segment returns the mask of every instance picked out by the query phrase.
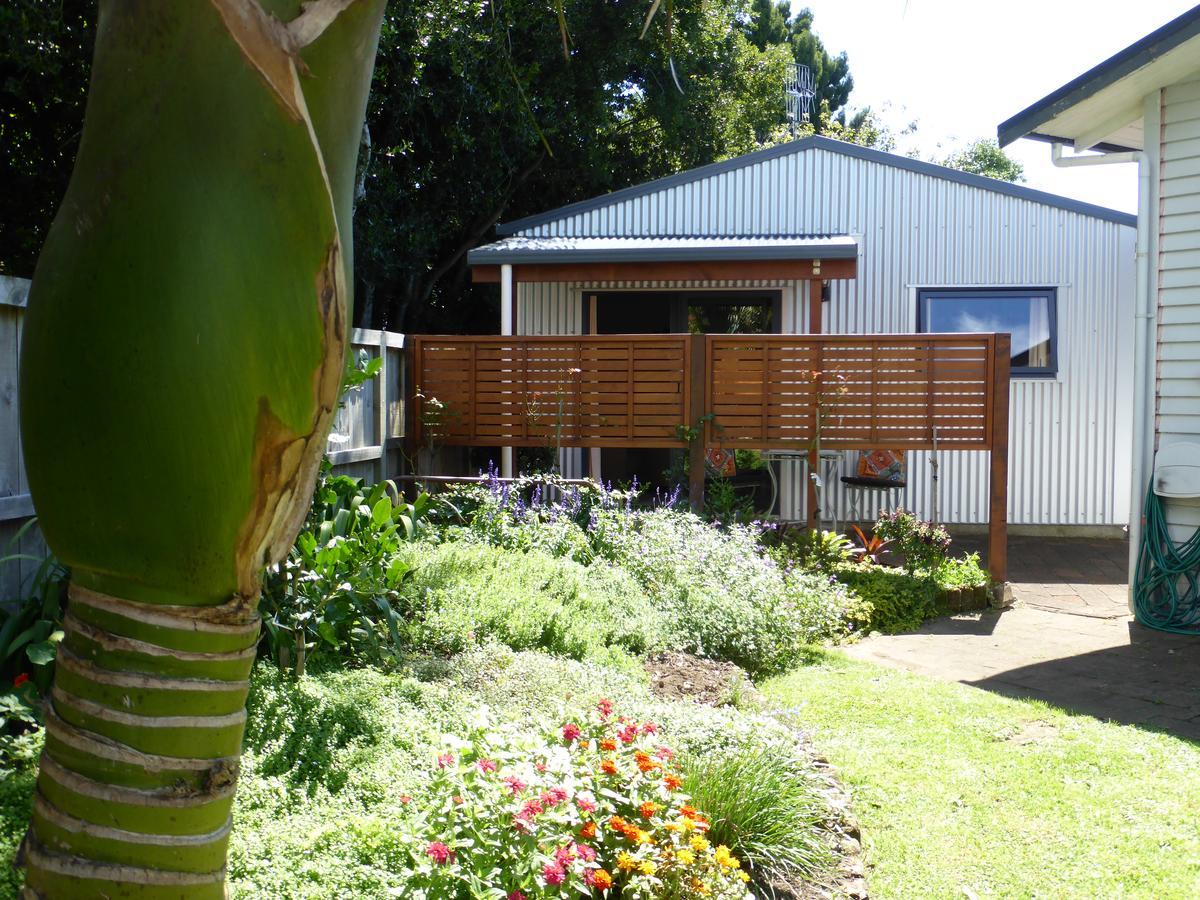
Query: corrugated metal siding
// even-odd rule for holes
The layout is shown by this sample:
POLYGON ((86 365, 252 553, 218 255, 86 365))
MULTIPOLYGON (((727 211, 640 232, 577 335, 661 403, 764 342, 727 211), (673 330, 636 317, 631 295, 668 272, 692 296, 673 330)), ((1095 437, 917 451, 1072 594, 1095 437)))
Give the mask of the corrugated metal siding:
MULTIPOLYGON (((1170 86, 1161 93, 1158 150, 1158 222, 1157 245, 1158 358, 1156 439, 1160 445, 1182 441, 1200 442, 1200 80, 1170 86)), ((1167 506, 1167 518, 1176 539, 1186 540, 1200 524, 1200 503, 1173 501, 1167 506)))
MULTIPOLYGON (((862 249, 857 280, 833 282, 824 329, 837 333, 908 332, 916 327, 916 288, 944 286, 1044 286, 1058 288, 1059 376, 1052 380, 1016 379, 1012 386, 1010 453, 1010 521, 1017 524, 1123 525, 1128 521, 1131 379, 1118 377, 1131 368, 1134 228, 890 166, 814 148, 571 216, 521 232, 530 235, 669 235, 690 234, 841 233, 858 235, 862 249)), ((940 453, 940 515, 946 522, 986 522, 989 460, 986 453, 940 453)), ((578 287, 529 285, 530 328, 553 328, 550 320, 579 316, 578 287)), ((904 503, 927 514, 933 512, 927 453, 910 458, 910 485, 904 503)), ((804 479, 794 470, 784 478, 785 514, 800 516, 804 479)), ((804 331, 807 323, 795 311, 795 290, 790 323, 785 310, 785 331, 804 331)))

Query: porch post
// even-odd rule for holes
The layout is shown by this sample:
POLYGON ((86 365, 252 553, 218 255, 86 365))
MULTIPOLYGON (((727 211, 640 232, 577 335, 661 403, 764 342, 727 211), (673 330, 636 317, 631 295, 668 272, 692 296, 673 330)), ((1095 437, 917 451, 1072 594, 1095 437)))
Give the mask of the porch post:
POLYGON ((988 568, 993 581, 1004 583, 1007 579, 1007 519, 1009 410, 1011 351, 1011 337, 1007 334, 997 334, 994 345, 995 349, 991 423, 990 497, 988 568))
MULTIPOLYGON (((810 529, 815 529, 818 524, 818 498, 816 486, 811 476, 820 472, 818 449, 814 428, 814 443, 808 454, 808 476, 806 480, 806 490, 807 524, 810 529)), ((808 333, 813 334, 821 334, 823 325, 822 318, 822 280, 818 278, 808 280, 809 310, 808 333)), ((819 272, 819 263, 814 263, 814 268, 819 272)), ((817 423, 816 412, 814 408, 814 425, 817 423)), ((813 386, 819 390, 819 381, 813 386)))
MULTIPOLYGON (((513 269, 511 264, 504 264, 500 266, 501 276, 501 336, 509 336, 513 335, 513 269)), ((505 478, 511 478, 514 474, 514 452, 511 446, 501 448, 501 475, 505 478)))
POLYGON ((706 336, 702 334, 690 335, 689 402, 689 427, 697 428, 699 432, 688 445, 688 467, 689 501, 691 510, 698 515, 703 514, 705 495, 705 454, 707 435, 707 424, 704 420, 709 396, 709 386, 707 382, 707 361, 708 345, 706 336))

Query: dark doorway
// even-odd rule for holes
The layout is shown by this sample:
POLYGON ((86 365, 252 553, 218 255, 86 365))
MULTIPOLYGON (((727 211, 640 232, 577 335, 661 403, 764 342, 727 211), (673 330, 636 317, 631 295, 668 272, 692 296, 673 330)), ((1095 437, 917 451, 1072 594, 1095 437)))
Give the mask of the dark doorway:
MULTIPOLYGON (((779 291, 749 290, 745 291, 626 291, 584 292, 583 321, 588 332, 598 334, 721 333, 778 333, 781 327, 782 295, 779 291)), ((635 475, 642 486, 667 488, 680 477, 686 477, 683 451, 661 448, 604 448, 601 453, 601 475, 605 481, 617 485, 631 483, 635 475)))

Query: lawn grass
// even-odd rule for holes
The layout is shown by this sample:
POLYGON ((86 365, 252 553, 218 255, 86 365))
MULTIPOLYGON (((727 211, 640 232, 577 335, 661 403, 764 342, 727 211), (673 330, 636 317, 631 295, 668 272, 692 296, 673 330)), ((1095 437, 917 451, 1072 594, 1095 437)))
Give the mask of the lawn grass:
POLYGON ((809 665, 767 683, 763 690, 774 702, 791 709, 798 725, 811 731, 818 750, 826 754, 853 793, 853 809, 863 829, 872 898, 1017 898, 1200 897, 1200 745, 1171 736, 1067 713, 1044 703, 1009 699, 982 690, 850 660, 834 652, 814 651, 809 665))

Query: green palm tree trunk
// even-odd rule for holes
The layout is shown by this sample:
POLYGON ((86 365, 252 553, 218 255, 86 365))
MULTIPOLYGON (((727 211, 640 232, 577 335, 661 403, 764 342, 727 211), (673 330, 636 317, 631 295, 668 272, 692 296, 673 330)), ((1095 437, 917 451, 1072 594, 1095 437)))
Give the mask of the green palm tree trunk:
POLYGON ((101 0, 86 120, 72 181, 37 265, 25 326, 21 379, 22 434, 31 490, 48 543, 73 572, 30 830, 23 847, 28 897, 222 898, 230 818, 245 720, 245 702, 260 624, 256 610, 262 569, 286 553, 304 516, 336 403, 347 345, 353 174, 385 0, 269 0, 266 11, 254 0, 101 0))

